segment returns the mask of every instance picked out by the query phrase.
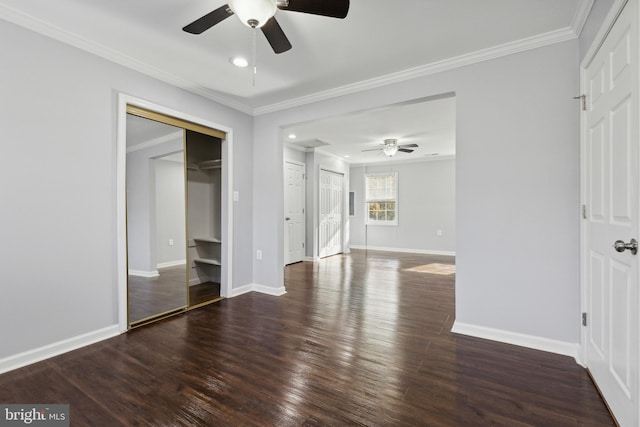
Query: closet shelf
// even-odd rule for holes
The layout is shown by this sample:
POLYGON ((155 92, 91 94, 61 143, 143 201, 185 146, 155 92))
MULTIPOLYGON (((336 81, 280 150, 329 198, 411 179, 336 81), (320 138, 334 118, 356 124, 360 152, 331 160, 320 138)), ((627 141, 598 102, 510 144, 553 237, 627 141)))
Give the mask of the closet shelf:
POLYGON ((195 261, 193 262, 207 264, 211 265, 215 265, 219 266, 221 265, 220 261, 214 259, 204 258, 197 258, 193 260, 195 261))
POLYGON ((193 240, 202 242, 213 243, 221 243, 221 240, 217 238, 209 237, 194 237, 193 240))

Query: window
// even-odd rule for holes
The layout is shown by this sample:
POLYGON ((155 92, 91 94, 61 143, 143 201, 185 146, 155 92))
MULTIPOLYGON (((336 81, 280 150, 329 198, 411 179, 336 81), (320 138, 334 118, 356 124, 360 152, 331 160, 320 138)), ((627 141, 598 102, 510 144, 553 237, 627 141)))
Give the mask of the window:
POLYGON ((398 181, 397 178, 397 172, 392 173, 378 174, 369 174, 365 175, 365 187, 366 219, 366 223, 370 225, 397 225, 397 192, 398 181))

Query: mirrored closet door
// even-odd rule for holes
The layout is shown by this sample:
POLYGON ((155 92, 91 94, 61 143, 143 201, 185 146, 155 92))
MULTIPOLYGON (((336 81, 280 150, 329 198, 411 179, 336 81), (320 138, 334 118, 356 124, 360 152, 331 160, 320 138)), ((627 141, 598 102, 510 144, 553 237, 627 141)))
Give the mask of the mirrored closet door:
POLYGON ((222 264, 221 217, 222 208, 221 193, 222 145, 225 133, 138 108, 128 106, 127 111, 127 165, 126 170, 127 194, 128 322, 130 328, 220 300, 220 281, 222 264))

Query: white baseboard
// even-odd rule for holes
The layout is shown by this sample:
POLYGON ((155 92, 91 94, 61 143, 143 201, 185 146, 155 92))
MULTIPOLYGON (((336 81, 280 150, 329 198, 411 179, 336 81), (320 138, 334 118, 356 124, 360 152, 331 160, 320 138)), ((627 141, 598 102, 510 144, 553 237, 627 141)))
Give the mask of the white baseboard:
POLYGON ((316 262, 320 260, 320 259, 321 258, 317 257, 308 256, 304 258, 305 263, 306 262, 316 262))
POLYGON ((276 296, 281 296, 286 294, 286 288, 283 286, 279 288, 274 288, 258 284, 253 283, 237 288, 232 288, 229 296, 230 298, 251 292, 257 292, 269 295, 276 296))
POLYGON ((157 264, 157 269, 179 266, 184 265, 186 265, 186 261, 187 260, 183 259, 181 260, 173 261, 161 263, 157 264))
POLYGON ((350 248, 352 249, 373 250, 395 252, 434 255, 455 256, 455 251, 445 251, 433 250, 417 249, 399 248, 385 247, 373 246, 369 246, 351 245, 350 248))
POLYGON ((121 332, 118 325, 108 327, 64 340, 31 350, 4 358, 0 360, 0 374, 50 358, 97 342, 119 335, 121 332))
POLYGON ((572 357, 579 363, 579 343, 571 343, 540 337, 502 330, 469 324, 455 321, 452 328, 452 332, 459 334, 501 342, 529 348, 558 354, 572 357))
POLYGON ((129 269, 128 272, 129 275, 147 278, 150 278, 159 277, 159 273, 157 270, 151 271, 147 271, 135 270, 129 269))

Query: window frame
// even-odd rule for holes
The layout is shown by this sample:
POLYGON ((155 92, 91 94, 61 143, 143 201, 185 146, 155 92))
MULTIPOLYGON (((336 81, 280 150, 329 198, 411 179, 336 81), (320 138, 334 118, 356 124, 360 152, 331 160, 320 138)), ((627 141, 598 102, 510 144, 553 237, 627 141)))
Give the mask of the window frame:
POLYGON ((394 172, 370 173, 364 174, 364 217, 365 225, 382 226, 398 226, 399 202, 399 194, 398 171, 394 172), (368 197, 369 195, 369 177, 393 176, 395 199, 383 199, 376 201, 370 201, 368 197), (370 218, 370 203, 388 203, 390 202, 395 203, 394 216, 393 220, 375 220, 370 218))

